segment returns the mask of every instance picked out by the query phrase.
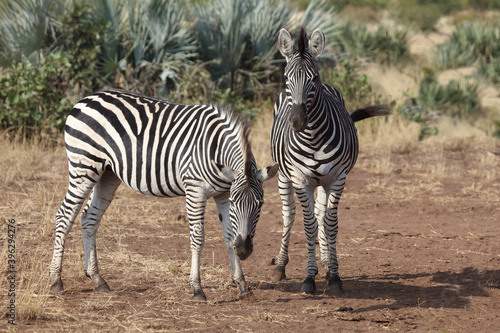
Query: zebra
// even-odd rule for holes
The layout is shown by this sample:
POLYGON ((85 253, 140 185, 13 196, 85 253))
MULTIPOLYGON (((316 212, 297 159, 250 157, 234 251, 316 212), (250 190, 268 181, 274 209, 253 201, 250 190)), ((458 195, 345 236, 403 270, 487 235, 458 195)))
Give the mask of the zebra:
POLYGON ((248 293, 240 262, 252 253, 254 235, 264 197, 262 183, 276 175, 278 167, 274 165, 258 170, 248 141, 249 123, 223 107, 211 105, 189 105, 177 104, 136 93, 115 89, 95 93, 79 101, 70 112, 65 125, 65 140, 69 169, 69 186, 64 200, 56 215, 55 242, 53 256, 49 272, 52 292, 63 291, 61 276, 63 254, 66 238, 86 198, 91 193, 81 215, 86 275, 92 280, 96 291, 110 292, 109 286, 99 273, 96 250, 96 232, 102 217, 113 198, 115 192, 121 183, 143 194, 164 197, 185 196, 190 235, 191 267, 189 282, 193 290, 192 301, 207 302, 201 286, 200 269, 200 256, 204 243, 204 213, 207 200, 214 197, 229 257, 233 281, 240 289, 240 299, 248 293))
POLYGON ((277 265, 272 276, 272 281, 280 281, 286 277, 285 268, 289 260, 288 249, 291 228, 295 217, 294 191, 296 193, 303 209, 304 223, 308 250, 307 275, 301 287, 301 292, 311 294, 315 292, 315 280, 318 270, 315 253, 315 241, 318 236, 322 263, 327 266, 327 279, 330 290, 335 293, 342 291, 342 282, 339 276, 336 249, 336 240, 338 229, 337 207, 344 188, 346 177, 355 164, 358 153, 357 131, 353 122, 377 115, 386 115, 390 113, 388 106, 370 106, 359 109, 349 115, 346 110, 343 97, 337 89, 321 82, 316 63, 317 59, 324 49, 325 37, 322 31, 318 29, 313 32, 309 41, 302 27, 296 50, 292 37, 287 30, 283 29, 279 32, 277 43, 279 51, 287 59, 284 74, 286 87, 277 98, 274 109, 274 118, 270 137, 272 160, 279 165, 279 192, 282 202, 283 230, 280 249, 277 259, 277 265), (316 199, 314 193, 317 188, 316 199))

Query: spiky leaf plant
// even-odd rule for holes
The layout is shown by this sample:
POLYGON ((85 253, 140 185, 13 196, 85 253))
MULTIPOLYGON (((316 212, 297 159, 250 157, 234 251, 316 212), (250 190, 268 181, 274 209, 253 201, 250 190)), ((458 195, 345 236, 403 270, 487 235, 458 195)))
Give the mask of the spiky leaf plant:
MULTIPOLYGON (((327 48, 332 47, 336 44, 338 36, 340 32, 340 20, 335 6, 333 6, 331 1, 323 0, 312 0, 307 7, 301 19, 301 24, 310 35, 316 28, 322 30, 325 35, 327 48)), ((296 27, 298 31, 301 27, 296 27)))
POLYGON ((393 63, 398 61, 408 54, 409 49, 408 44, 408 30, 391 28, 384 26, 378 27, 376 31, 370 31, 366 24, 358 23, 347 23, 342 26, 341 33, 337 36, 339 46, 341 50, 351 56, 358 58, 368 58, 377 60, 383 62, 393 63))
POLYGON ((54 8, 61 8, 60 1, 46 0, 19 0, 17 1, 0 2, 0 65, 5 66, 15 61, 28 60, 32 63, 38 62, 50 52, 49 48, 56 39, 58 22, 55 18, 54 8))
POLYGON ((219 60, 207 66, 216 85, 222 88, 228 87, 232 90, 237 90, 249 92, 262 88, 269 76, 276 68, 273 64, 274 56, 276 52, 274 45, 278 31, 282 28, 288 26, 293 13, 288 0, 213 0, 201 5, 193 5, 192 13, 194 18, 196 34, 199 45, 199 51, 202 61, 219 60))
POLYGON ((195 40, 185 24, 186 11, 177 0, 151 0, 139 1, 129 0, 126 7, 126 12, 128 20, 128 28, 125 33, 125 50, 126 56, 123 60, 127 63, 121 65, 123 70, 129 65, 134 69, 132 75, 140 83, 142 92, 156 95, 167 96, 169 92, 179 81, 181 77, 180 73, 184 67, 196 54, 195 40))
POLYGON ((443 45, 438 45, 435 58, 435 66, 439 69, 447 69, 478 64, 484 64, 491 63, 500 57, 500 44, 498 41, 500 37, 500 30, 498 25, 476 21, 465 21, 454 30, 447 41, 443 45))
POLYGON ((439 84, 434 77, 430 76, 425 78, 421 83, 418 96, 412 99, 402 107, 402 112, 410 119, 421 122, 426 122, 435 120, 441 117, 462 118, 470 118, 476 116, 481 109, 479 96, 478 83, 467 82, 463 83, 456 81, 451 81, 446 85, 439 84))
POLYGON ((495 62, 487 64, 483 64, 478 68, 476 74, 475 72, 475 76, 485 79, 497 85, 500 84, 500 61, 496 62, 495 62))

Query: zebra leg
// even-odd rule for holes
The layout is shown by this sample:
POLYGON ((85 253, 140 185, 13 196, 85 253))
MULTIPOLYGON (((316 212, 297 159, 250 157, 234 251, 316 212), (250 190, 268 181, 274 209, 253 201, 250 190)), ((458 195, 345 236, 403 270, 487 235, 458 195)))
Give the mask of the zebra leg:
POLYGON ((228 253, 231 269, 231 274, 233 282, 239 287, 240 291, 239 298, 244 297, 247 293, 246 283, 244 277, 241 266, 241 262, 230 243, 233 236, 233 233, 231 228, 229 211, 230 207, 229 194, 225 194, 214 198, 216 203, 220 221, 222 225, 224 240, 228 249, 228 253))
POLYGON ((85 174, 80 174, 71 168, 71 162, 70 164, 69 176, 70 180, 67 193, 63 202, 56 215, 55 241, 53 255, 49 271, 51 287, 50 288, 51 292, 59 292, 63 290, 63 284, 61 278, 62 264, 66 237, 71 230, 76 217, 82 206, 87 196, 96 182, 92 178, 85 174))
POLYGON ((328 239, 329 255, 327 279, 331 291, 335 293, 340 293, 342 289, 342 282, 339 276, 339 266, 337 256, 336 246, 338 230, 338 221, 337 212, 338 206, 345 184, 345 177, 341 177, 333 186, 329 196, 328 209, 325 218, 325 231, 328 239))
POLYGON ((97 253, 96 248, 96 233, 102 217, 112 200, 117 189, 121 183, 120 179, 110 171, 106 171, 94 187, 92 193, 86 206, 81 215, 81 222, 84 248, 85 266, 85 272, 88 277, 92 279, 96 291, 109 292, 110 289, 105 280, 100 275, 98 269, 97 253))
POLYGON ((200 192, 203 190, 199 187, 186 185, 186 206, 190 229, 190 240, 192 257, 190 277, 189 281, 194 293, 191 301, 200 302, 206 302, 206 297, 201 287, 200 268, 200 255, 204 245, 204 215, 206 204, 206 196, 200 192))
POLYGON ((282 235, 281 244, 279 253, 277 257, 278 261, 272 276, 272 281, 280 281, 286 278, 285 268, 289 260, 288 249, 290 238, 291 229, 294 222, 296 209, 294 197, 294 190, 290 181, 280 173, 278 181, 279 183, 279 191, 282 202, 283 234, 282 235))
POLYGON ((327 271, 328 269, 329 254, 328 249, 328 243, 324 228, 324 218, 326 210, 328 197, 323 186, 319 186, 317 192, 315 203, 315 215, 318 222, 318 238, 320 250, 321 263, 327 271))
POLYGON ((301 288, 301 292, 309 294, 313 294, 315 291, 315 277, 318 273, 318 269, 316 259, 315 243, 318 232, 318 223, 314 215, 314 189, 307 187, 294 187, 302 206, 304 219, 304 227, 307 240, 308 257, 307 268, 307 275, 301 288))

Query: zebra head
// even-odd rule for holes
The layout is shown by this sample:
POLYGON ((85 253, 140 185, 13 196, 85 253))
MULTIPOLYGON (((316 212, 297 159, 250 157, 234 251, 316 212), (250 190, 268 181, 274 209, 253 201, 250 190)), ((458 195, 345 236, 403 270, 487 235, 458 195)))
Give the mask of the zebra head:
POLYGON ((296 132, 301 132, 306 128, 308 121, 308 112, 316 96, 319 92, 321 85, 319 74, 316 64, 317 59, 324 49, 325 39, 323 32, 317 29, 312 33, 309 42, 305 31, 302 27, 298 42, 298 47, 295 51, 293 39, 287 30, 281 29, 278 36, 278 48, 280 52, 286 59, 287 64, 284 71, 287 97, 287 102, 290 108, 289 121, 291 128, 296 132))
MULTIPOLYGON (((278 170, 278 163, 259 170, 256 168, 256 164, 250 150, 250 146, 247 142, 246 149, 246 159, 244 162, 243 170, 239 170, 226 166, 216 165, 221 176, 231 183, 229 199, 229 220, 232 237, 229 241, 229 244, 241 261, 249 257, 253 250, 253 238, 255 234, 256 226, 259 219, 262 205, 264 202, 263 182, 274 177, 278 170)), ((224 227, 225 224, 224 217, 219 216, 224 227)), ((245 140, 247 140, 248 131, 245 135, 245 140)))

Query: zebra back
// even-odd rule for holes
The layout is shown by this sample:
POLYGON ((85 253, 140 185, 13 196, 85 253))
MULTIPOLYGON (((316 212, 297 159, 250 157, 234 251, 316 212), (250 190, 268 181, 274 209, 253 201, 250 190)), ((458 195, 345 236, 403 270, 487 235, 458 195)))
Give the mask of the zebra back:
POLYGON ((244 120, 221 107, 212 105, 189 105, 177 104, 139 94, 121 90, 105 90, 86 97, 74 106, 68 117, 65 130, 65 138, 69 162, 74 164, 83 159, 86 161, 80 166, 87 169, 90 177, 102 174, 106 169, 110 169, 128 186, 143 193, 160 196, 176 196, 185 194, 185 182, 204 181, 214 194, 230 189, 231 182, 221 177, 216 166, 227 166, 235 170, 245 170, 248 176, 255 167, 248 141, 248 125, 244 120))

